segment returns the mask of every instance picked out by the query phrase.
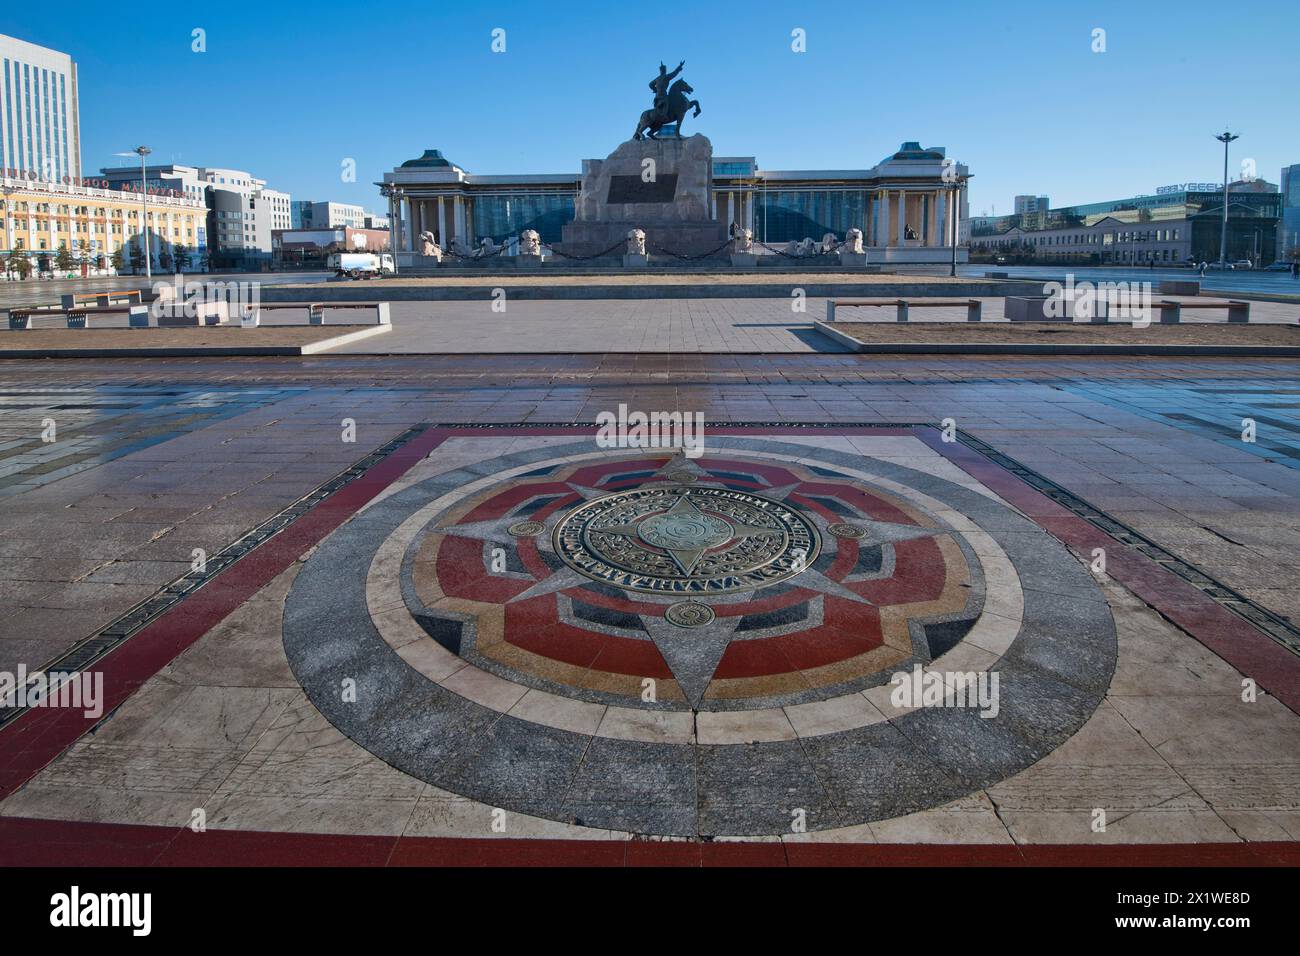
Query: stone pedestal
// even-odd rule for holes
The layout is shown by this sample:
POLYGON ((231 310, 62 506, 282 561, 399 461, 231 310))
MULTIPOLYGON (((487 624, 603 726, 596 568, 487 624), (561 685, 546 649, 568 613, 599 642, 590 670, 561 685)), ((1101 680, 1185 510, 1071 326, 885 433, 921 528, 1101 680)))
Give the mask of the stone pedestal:
POLYGON ((847 268, 861 268, 867 265, 867 253, 853 253, 842 250, 838 252, 840 266, 847 268))
POLYGON ((713 220, 711 203, 712 149, 710 141, 701 134, 681 139, 673 137, 626 141, 604 160, 584 160, 581 192, 575 207, 575 220, 563 227, 563 252, 587 256, 609 251, 634 228, 644 230, 650 253, 658 249, 681 255, 700 255, 717 249, 719 258, 725 257, 726 225, 713 220))
POLYGON ((525 254, 521 253, 514 257, 516 266, 523 269, 535 269, 542 267, 542 256, 538 254, 525 254))
POLYGON ((730 257, 731 264, 734 268, 747 269, 757 268, 758 256, 753 253, 732 253, 730 257))
POLYGON ((627 269, 638 270, 648 268, 648 255, 626 254, 623 257, 623 267, 627 269))

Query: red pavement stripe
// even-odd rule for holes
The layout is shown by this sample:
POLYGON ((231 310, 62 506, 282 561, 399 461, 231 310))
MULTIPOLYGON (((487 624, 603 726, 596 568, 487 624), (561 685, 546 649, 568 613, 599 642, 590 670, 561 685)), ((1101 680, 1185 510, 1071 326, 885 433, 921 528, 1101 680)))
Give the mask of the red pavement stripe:
POLYGON ((1085 555, 1098 546, 1106 550, 1106 573, 1234 667, 1292 710, 1300 715, 1300 660, 1277 642, 1185 580, 1134 549, 1052 501, 1035 488, 967 446, 939 441, 929 428, 918 429, 918 437, 1029 516, 1061 542, 1085 555))
MULTIPOLYGON (((223 619, 236 610, 276 576, 446 439, 447 431, 430 429, 414 438, 312 509, 290 526, 215 576, 211 581, 123 642, 93 667, 103 673, 105 714, 126 701, 138 688, 223 619)), ((0 730, 0 800, 7 797, 96 725, 100 719, 85 717, 81 711, 33 708, 0 730)))
POLYGON ((1159 867, 1300 866, 1300 843, 1049 845, 840 844, 828 843, 625 841, 480 839, 292 833, 211 829, 203 833, 168 827, 0 817, 0 865, 7 866, 536 866, 895 866, 938 867, 961 866, 1052 866, 1159 867))

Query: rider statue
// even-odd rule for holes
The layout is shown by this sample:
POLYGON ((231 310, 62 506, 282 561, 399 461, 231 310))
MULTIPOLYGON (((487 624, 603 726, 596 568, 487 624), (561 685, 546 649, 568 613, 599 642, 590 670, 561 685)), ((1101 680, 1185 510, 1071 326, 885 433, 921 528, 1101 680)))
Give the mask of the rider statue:
POLYGON ((665 64, 660 63, 658 76, 650 81, 648 85, 654 95, 653 100, 653 108, 656 113, 662 115, 668 99, 669 84, 676 76, 680 74, 684 66, 684 60, 671 72, 667 72, 665 64))
POLYGON ((639 140, 646 134, 653 139, 661 128, 675 123, 677 137, 681 138, 681 121, 692 108, 696 117, 701 113, 699 103, 688 96, 694 90, 683 80, 672 82, 681 72, 684 66, 684 60, 670 73, 664 64, 660 62, 658 75, 647 84, 653 94, 653 107, 643 112, 633 138, 639 140))

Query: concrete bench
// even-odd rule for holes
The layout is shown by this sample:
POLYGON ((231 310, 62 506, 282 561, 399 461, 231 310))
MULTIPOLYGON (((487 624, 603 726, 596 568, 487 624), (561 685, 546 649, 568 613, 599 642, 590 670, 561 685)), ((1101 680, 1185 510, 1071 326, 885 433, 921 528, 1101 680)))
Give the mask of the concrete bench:
POLYGON ((982 315, 982 305, 979 299, 948 300, 934 299, 827 299, 827 311, 826 322, 831 323, 835 322, 836 307, 894 307, 896 311, 896 322, 908 322, 910 308, 966 308, 968 322, 980 322, 982 315))
POLYGON ((76 294, 62 294, 61 299, 62 307, 66 310, 74 309, 93 302, 95 306, 102 307, 110 306, 116 302, 129 305, 141 303, 141 290, 120 290, 107 292, 76 294))
POLYGON ((1177 280, 1162 280, 1158 287, 1158 293, 1164 295, 1195 296, 1200 294, 1201 284, 1199 280, 1192 280, 1181 279, 1177 280))
POLYGON ((348 310, 363 309, 375 311, 377 325, 391 325, 390 302, 342 302, 320 303, 273 303, 250 306, 240 317, 241 327, 257 327, 260 323, 260 311, 266 311, 292 309, 307 309, 310 325, 325 325, 324 313, 326 309, 335 309, 348 310))
POLYGON ((67 310, 67 329, 84 329, 89 327, 89 320, 92 315, 128 314, 128 327, 133 328, 147 328, 149 310, 147 306, 139 304, 129 304, 118 306, 86 306, 67 310))
POLYGON ((1169 300, 1163 300, 1158 304, 1161 324, 1180 324, 1183 309, 1227 309, 1227 322, 1236 324, 1249 322, 1249 313, 1250 303, 1246 301, 1230 300, 1226 302, 1203 302, 1185 303, 1169 300))
MULTIPOLYGON (((1059 323, 1082 322, 1082 318, 1076 316, 1076 297, 1032 296, 1006 296, 1004 300, 1004 317, 1010 322, 1059 323), (1048 303, 1054 303, 1053 311, 1062 313, 1048 315, 1048 303)), ((1109 302, 1105 296, 1093 296, 1088 304, 1091 314, 1086 317, 1089 324, 1108 324, 1109 302)))
POLYGON ((32 320, 33 315, 62 315, 63 313, 49 306, 21 306, 13 307, 8 310, 8 329, 13 330, 29 330, 33 329, 32 320))

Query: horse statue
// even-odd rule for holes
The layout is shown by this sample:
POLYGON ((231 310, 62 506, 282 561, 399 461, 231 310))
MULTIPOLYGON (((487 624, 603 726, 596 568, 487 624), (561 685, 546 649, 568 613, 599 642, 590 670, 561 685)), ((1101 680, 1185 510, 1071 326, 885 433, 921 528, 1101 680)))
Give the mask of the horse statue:
POLYGON ((683 79, 678 79, 668 90, 666 101, 662 110, 650 109, 643 111, 632 139, 639 140, 644 138, 657 139, 656 133, 665 126, 671 123, 676 123, 677 138, 681 139, 681 123, 688 111, 693 107, 693 116, 698 117, 702 111, 698 100, 688 99, 688 94, 693 93, 693 88, 683 79))

